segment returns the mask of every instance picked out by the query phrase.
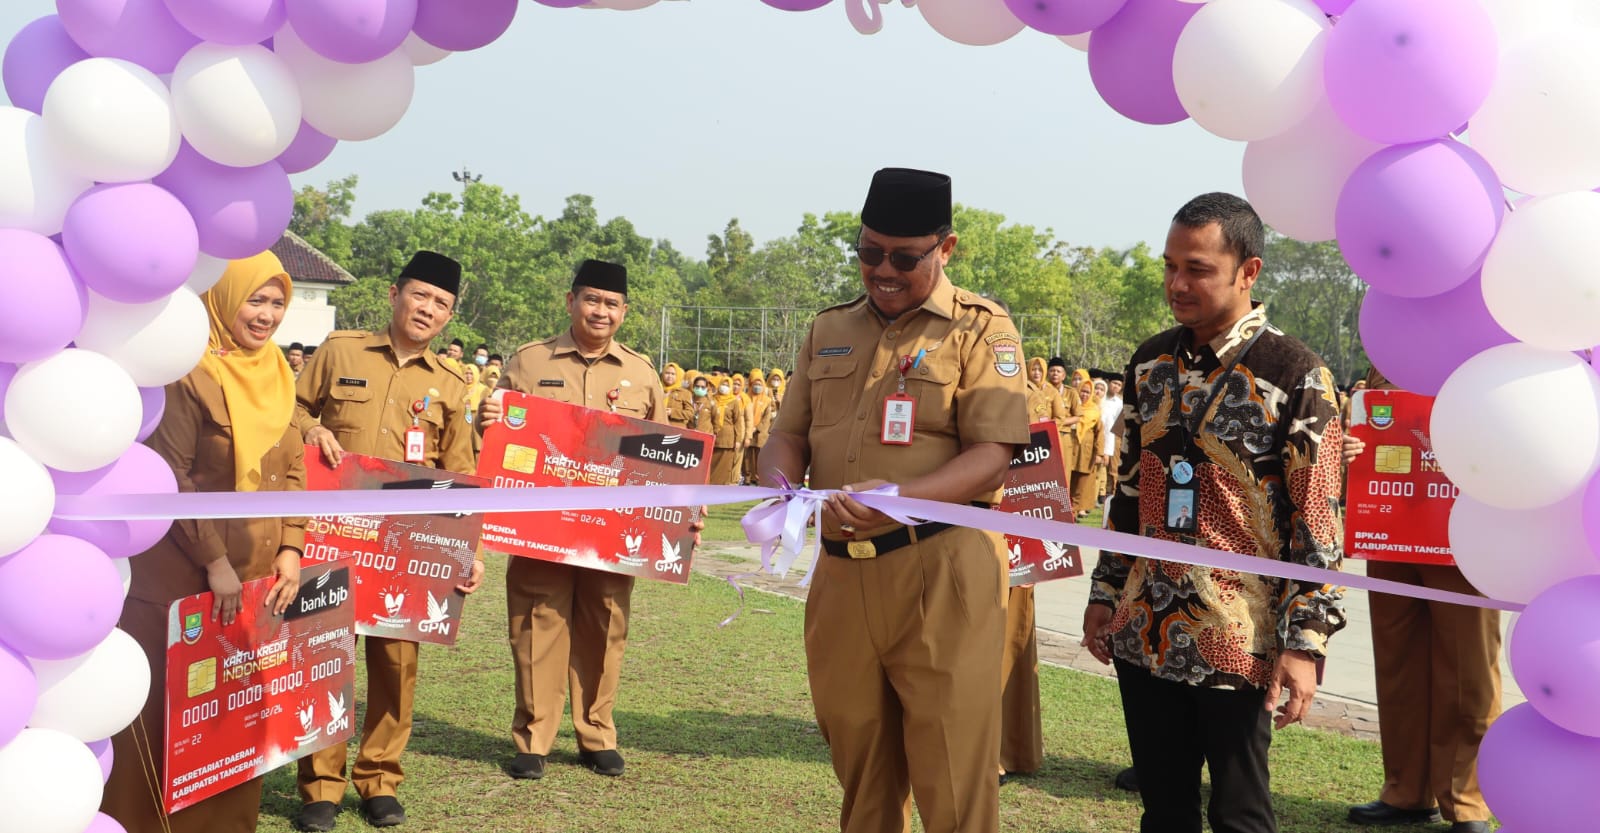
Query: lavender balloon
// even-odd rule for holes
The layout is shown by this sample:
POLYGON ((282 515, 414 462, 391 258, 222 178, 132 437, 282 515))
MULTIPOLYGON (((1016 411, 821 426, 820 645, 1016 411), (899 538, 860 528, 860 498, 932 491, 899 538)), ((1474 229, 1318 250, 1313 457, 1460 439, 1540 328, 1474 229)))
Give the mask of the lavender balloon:
POLYGON ((111 738, 103 739, 86 743, 87 748, 95 755, 101 769, 103 781, 108 780, 114 764, 114 748, 111 738))
MULTIPOLYGON (((89 472, 75 473, 50 470, 58 495, 101 496, 123 494, 172 494, 177 492, 177 483, 173 471, 162 457, 145 445, 135 443, 112 465, 89 472)), ((49 528, 51 532, 79 537, 98 547, 112 558, 125 558, 140 554, 155 544, 169 529, 171 522, 162 520, 114 521, 80 521, 53 519, 49 528)))
POLYGON ((63 245, 74 270, 87 287, 112 300, 127 303, 145 303, 164 297, 183 284, 197 263, 199 243, 194 219, 175 195, 151 183, 101 184, 82 194, 67 211, 62 234, 63 245))
POLYGON ((147 439, 153 434, 164 414, 166 398, 164 388, 158 387, 139 389, 142 408, 141 426, 137 435, 137 441, 142 442, 147 439))
POLYGON ((178 23, 203 40, 228 45, 246 45, 259 42, 271 37, 285 22, 284 0, 165 0, 166 6, 178 23))
POLYGON ((227 167, 205 158, 185 143, 171 166, 153 181, 172 192, 191 213, 198 231, 198 249, 216 258, 233 259, 248 257, 265 250, 278 240, 288 227, 293 207, 293 191, 285 170, 275 162, 248 168, 227 167))
POLYGON ((1368 291, 1361 306, 1359 327, 1362 344, 1372 364, 1399 388, 1427 395, 1436 395, 1447 377, 1465 360, 1491 347, 1516 341, 1498 325, 1484 303, 1478 274, 1458 287, 1435 296, 1423 298, 1404 298, 1372 290, 1368 291))
POLYGON ((17 229, 0 229, 0 286, 10 287, 25 302, 0 306, 0 362, 22 363, 42 359, 66 347, 82 328, 87 304, 87 294, 60 247, 50 239, 34 233, 17 229))
MULTIPOLYGON (((518 8, 517 0, 418 0, 414 33, 424 41, 436 47, 455 52, 473 50, 487 45, 495 40, 509 28, 518 8)), ((578 2, 541 0, 545 5, 563 7, 582 5, 578 2)))
POLYGON ((1038 31, 1057 36, 1079 34, 1095 29, 1108 21, 1127 4, 1129 0, 1005 0, 1007 8, 1026 25, 1038 31))
POLYGON ((115 820, 103 813, 97 813, 83 833, 127 833, 125 827, 115 820))
POLYGON ((1329 15, 1342 15, 1354 2, 1354 0, 1316 0, 1316 5, 1329 15))
MULTIPOLYGON (((1600 791, 1593 786, 1600 781, 1600 740, 1566 731, 1542 717, 1531 703, 1522 703, 1503 713, 1490 727, 1479 748, 1478 776, 1483 793, 1498 818, 1509 826, 1530 831, 1577 831, 1593 829, 1593 819, 1600 815, 1600 791)), ((1523 628, 1519 618, 1517 632, 1523 628)))
POLYGON ((71 536, 44 534, 13 555, 0 561, 0 640, 26 656, 43 659, 64 659, 86 652, 106 638, 120 617, 123 596, 120 575, 105 554, 89 543, 71 536))
POLYGON ((786 11, 799 12, 810 11, 825 6, 833 0, 761 0, 766 4, 775 8, 786 11))
POLYGON ((1498 47, 1494 23, 1480 3, 1455 0, 1390 0, 1354 4, 1329 34, 1325 63, 1325 86, 1332 108, 1352 131, 1371 140, 1387 144, 1410 143, 1443 137, 1473 115, 1487 98, 1498 63, 1498 47))
POLYGON ((276 160, 287 174, 300 173, 316 166, 326 159, 337 145, 337 140, 324 134, 303 121, 292 143, 276 160))
POLYGON ((200 40, 176 21, 162 0, 56 0, 57 11, 67 32, 78 45, 92 56, 124 59, 140 65, 157 74, 170 73, 184 54, 200 40))
POLYGON ((1593 552, 1600 553, 1600 474, 1590 481, 1583 498, 1583 518, 1587 540, 1593 552))
POLYGON ((0 72, 6 93, 12 105, 36 113, 42 112, 44 97, 50 83, 66 66, 91 57, 70 38, 57 15, 49 15, 32 21, 15 35, 6 49, 0 72))
POLYGON ((1129 0, 1119 13, 1094 31, 1090 40, 1088 61, 1092 81, 1104 101, 1119 113, 1133 120, 1149 124, 1167 124, 1181 121, 1189 117, 1178 97, 1173 79, 1173 57, 1178 38, 1189 20, 1201 9, 1202 5, 1176 0, 1129 0))
MULTIPOLYGON (((418 0, 284 0, 288 21, 302 41, 318 54, 335 61, 355 64, 373 62, 398 49, 410 32, 417 17, 418 0)), ((457 14, 469 14, 463 10, 457 14)))
POLYGON ((35 675, 30 664, 24 656, 0 643, 0 746, 7 744, 25 727, 35 707, 37 692, 35 675))
POLYGON ((1464 145, 1449 140, 1391 147, 1373 154, 1356 169, 1341 192, 1336 209, 1335 226, 1341 251, 1350 267, 1376 290, 1402 297, 1428 297, 1458 287, 1480 269, 1505 212, 1503 191, 1491 167, 1479 154, 1464 145))
POLYGON ((1600 576, 1583 576, 1559 583, 1536 596, 1521 614, 1511 645, 1510 660, 1517 683, 1542 716, 1565 730, 1592 737, 1600 737, 1600 712, 1593 708, 1600 687, 1600 625, 1591 614, 1600 607, 1600 576))

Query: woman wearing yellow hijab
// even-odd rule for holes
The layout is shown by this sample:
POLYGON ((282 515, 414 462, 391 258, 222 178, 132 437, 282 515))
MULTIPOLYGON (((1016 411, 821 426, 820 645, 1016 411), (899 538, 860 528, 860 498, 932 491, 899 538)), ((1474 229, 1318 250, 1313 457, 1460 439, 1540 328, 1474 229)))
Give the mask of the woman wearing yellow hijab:
POLYGON ((773 399, 774 415, 781 407, 786 385, 786 376, 780 368, 773 368, 767 375, 769 392, 773 399))
POLYGON ((1094 506, 1098 505, 1100 484, 1095 477, 1100 450, 1101 430, 1100 397, 1096 394, 1087 369, 1078 368, 1073 373, 1073 387, 1076 391, 1081 405, 1080 420, 1075 424, 1076 446, 1072 469, 1072 500, 1079 519, 1085 517, 1094 506))
MULTIPOLYGON (((262 790, 260 778, 168 816, 162 810, 163 759, 168 608, 177 599, 209 590, 217 597, 209 616, 211 626, 231 624, 240 612, 242 582, 277 575, 262 611, 281 615, 297 593, 306 519, 177 520, 157 545, 131 561, 131 585, 119 626, 140 643, 150 663, 153 683, 141 717, 113 738, 115 764, 103 794, 102 810, 130 831, 240 832, 255 831, 262 790)), ((290 423, 295 407, 294 376, 281 350, 272 341, 292 294, 292 283, 276 257, 267 252, 231 263, 219 282, 200 297, 210 317, 210 344, 197 369, 167 387, 165 414, 147 444, 172 466, 181 492, 298 490, 305 487, 302 437, 290 423)))
POLYGON ((757 459, 762 448, 770 435, 770 430, 776 411, 775 402, 761 371, 758 367, 752 371, 748 396, 750 403, 750 431, 742 465, 742 474, 745 482, 753 484, 757 482, 757 459))
POLYGON ((711 485, 738 485, 740 456, 747 433, 745 410, 738 394, 733 391, 732 380, 717 373, 713 378, 715 385, 712 399, 722 417, 718 421, 713 454, 711 485))
POLYGON ((680 388, 684 381, 684 374, 682 369, 676 362, 668 362, 663 368, 660 374, 660 378, 664 393, 669 393, 680 388))

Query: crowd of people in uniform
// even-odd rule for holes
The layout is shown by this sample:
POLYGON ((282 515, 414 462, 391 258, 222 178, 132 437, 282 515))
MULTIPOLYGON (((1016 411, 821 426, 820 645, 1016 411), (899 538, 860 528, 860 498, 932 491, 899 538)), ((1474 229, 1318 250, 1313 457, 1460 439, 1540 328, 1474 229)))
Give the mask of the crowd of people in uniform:
MULTIPOLYGON (((1069 371, 1063 359, 1024 359, 1017 330, 1002 303, 952 285, 943 270, 957 244, 949 176, 891 167, 872 176, 856 249, 864 294, 817 314, 792 370, 662 367, 614 339, 627 313, 627 269, 591 259, 576 267, 566 302, 570 326, 504 357, 455 341, 434 351, 462 290, 461 266, 445 255, 419 250, 390 286, 391 323, 380 332, 335 331, 315 350, 271 343, 293 293, 291 280, 271 252, 236 261, 203 297, 212 331, 202 364, 167 390, 167 411, 149 444, 171 464, 183 491, 278 491, 304 488, 306 447, 335 464, 352 452, 471 473, 484 429, 502 417, 501 389, 599 408, 714 435, 713 484, 799 485, 825 492, 820 559, 807 602, 804 639, 814 712, 843 792, 838 824, 844 833, 902 833, 913 801, 929 833, 991 833, 999 828, 999 788, 1011 774, 1037 771, 1043 756, 1031 587, 1008 588, 1008 553, 997 533, 935 521, 902 525, 855 497, 866 490, 982 508, 997 505, 1010 463, 1036 423, 1054 422, 1080 516, 1109 496, 1104 523, 1119 532, 1337 569, 1340 457, 1361 452, 1342 443, 1338 392, 1319 357, 1271 325, 1249 291, 1261 269, 1264 229, 1247 202, 1227 194, 1202 194, 1174 215, 1165 248, 1167 298, 1178 326, 1150 336, 1121 373, 1069 371)), ((1272 731, 1302 720, 1317 689, 1316 665, 1345 621, 1339 587, 1173 564, 1106 550, 1094 567, 1083 644, 1118 676, 1145 833, 1200 833, 1202 763, 1211 770, 1209 822, 1217 833, 1275 833, 1267 759, 1272 731)), ((505 577, 515 708, 510 716, 511 778, 541 779, 568 702, 582 765, 603 776, 625 772, 614 715, 631 608, 632 577, 535 559, 510 558, 505 577)), ((267 606, 280 613, 297 591, 306 519, 180 520, 157 546, 137 559, 121 625, 144 646, 156 680, 164 680, 166 607, 179 597, 211 590, 222 622, 238 615, 242 582, 275 575, 267 606)), ((366 710, 352 767, 342 745, 299 760, 299 830, 332 831, 350 785, 368 824, 387 828, 407 821, 399 796, 418 676, 417 644, 365 636, 366 710)), ((170 815, 160 807, 164 693, 156 684, 139 720, 118 735, 103 809, 131 832, 254 830, 262 792, 259 779, 170 815)), ((1440 799, 1467 833, 1485 830, 1459 773, 1461 756, 1453 746, 1419 783, 1364 806, 1372 824, 1414 820, 1440 799)), ((485 581, 480 559, 457 585, 470 594, 485 581)))

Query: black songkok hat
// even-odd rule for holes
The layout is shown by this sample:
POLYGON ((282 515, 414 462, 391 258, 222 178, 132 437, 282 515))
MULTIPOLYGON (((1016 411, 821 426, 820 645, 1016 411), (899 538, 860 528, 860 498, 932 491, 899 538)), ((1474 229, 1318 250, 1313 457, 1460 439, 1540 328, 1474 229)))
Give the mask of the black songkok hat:
POLYGON ((1047 365, 1049 368, 1060 367, 1065 370, 1069 368, 1063 358, 1059 356, 1049 358, 1047 365))
POLYGON ((626 295, 628 291, 627 286, 627 269, 621 265, 587 258, 578 268, 573 279, 572 288, 587 287, 626 295))
POLYGON ((952 224, 951 178, 945 174, 906 168, 885 168, 875 172, 862 212, 862 224, 878 233, 895 237, 915 237, 933 234, 952 224))
POLYGON ((460 296, 461 267, 458 262, 444 255, 426 250, 418 250, 399 274, 399 280, 415 279, 433 285, 450 293, 454 296, 460 296))

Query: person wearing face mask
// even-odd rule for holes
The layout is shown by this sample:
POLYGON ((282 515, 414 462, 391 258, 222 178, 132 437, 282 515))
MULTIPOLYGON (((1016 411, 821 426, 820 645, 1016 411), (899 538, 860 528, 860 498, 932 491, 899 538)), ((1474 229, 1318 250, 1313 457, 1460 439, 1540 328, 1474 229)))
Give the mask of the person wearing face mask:
POLYGON ((716 434, 722 422, 723 414, 711 394, 711 383, 706 377, 695 377, 687 389, 681 389, 674 393, 684 393, 683 427, 710 434, 716 434))
POLYGON ((1077 399, 1080 407, 1079 420, 1073 425, 1074 441, 1072 454, 1063 456, 1071 463, 1072 501, 1078 519, 1083 519, 1098 502, 1100 485, 1104 478, 1103 474, 1096 471, 1101 449, 1101 420, 1100 401, 1087 370, 1079 368, 1074 373, 1069 397, 1077 399))
POLYGON ((752 382, 749 394, 750 406, 750 434, 745 451, 742 469, 744 482, 754 484, 757 480, 757 468, 759 453, 769 437, 772 421, 775 415, 775 404, 760 373, 757 369, 751 376, 752 382))
POLYGON ((713 400, 720 412, 720 420, 717 430, 712 462, 711 483, 717 485, 737 485, 740 454, 747 436, 746 412, 738 396, 734 391, 731 379, 725 376, 718 376, 713 400))
POLYGON ((767 376, 769 392, 773 399, 774 415, 781 408, 785 389, 785 377, 781 369, 773 368, 767 376))
MULTIPOLYGON (((460 265, 435 251, 418 251, 388 290, 393 319, 382 332, 338 331, 331 333, 298 379, 296 421, 306 444, 317 446, 328 464, 337 467, 346 451, 466 473, 475 471, 471 412, 466 410, 467 384, 457 363, 437 356, 427 348, 451 319, 461 287, 460 265), (412 432, 421 432, 421 444, 407 442, 412 432)), ((362 800, 363 816, 375 827, 404 824, 406 812, 396 796, 404 775, 400 760, 411 734, 413 701, 418 669, 418 647, 416 642, 364 636, 367 675, 366 712, 351 780, 362 800)), ((341 744, 300 759, 297 780, 303 806, 294 823, 300 830, 333 831, 346 787, 347 749, 341 744)), ((478 559, 457 587, 464 593, 474 592, 482 583, 484 564, 478 559)))
POLYGON ((485 344, 480 344, 475 349, 473 359, 473 363, 482 369, 487 366, 490 354, 489 347, 485 344))
MULTIPOLYGON (((264 604, 275 614, 283 614, 297 593, 306 518, 178 520, 155 546, 129 562, 133 575, 119 626, 141 645, 151 668, 151 685, 141 716, 112 739, 114 764, 103 794, 101 810, 130 831, 245 833, 256 829, 263 779, 254 779, 168 816, 162 808, 168 609, 176 599, 210 590, 216 598, 211 615, 229 625, 239 613, 243 582, 277 576, 264 604)), ((305 486, 304 447, 292 421, 295 405, 293 372, 272 340, 292 296, 292 283, 277 257, 269 251, 230 263, 219 282, 200 296, 210 321, 209 347, 195 370, 165 388, 166 406, 160 423, 147 442, 172 468, 182 492, 303 490, 305 486)))

